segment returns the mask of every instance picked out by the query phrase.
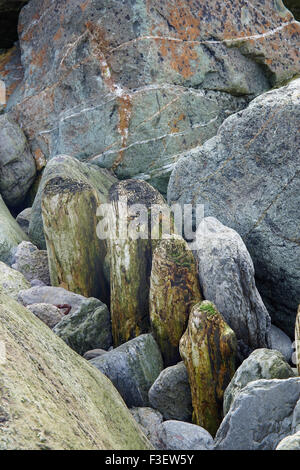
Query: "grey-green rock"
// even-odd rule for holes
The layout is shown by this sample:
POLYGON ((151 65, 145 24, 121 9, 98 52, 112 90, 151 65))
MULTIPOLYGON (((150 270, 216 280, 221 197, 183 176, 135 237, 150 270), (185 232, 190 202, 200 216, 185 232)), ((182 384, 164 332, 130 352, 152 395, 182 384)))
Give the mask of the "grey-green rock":
POLYGON ((163 368, 163 363, 161 354, 157 345, 151 334, 144 334, 125 343, 104 355, 91 360, 90 362, 111 380, 129 407, 142 407, 149 406, 148 391, 157 378, 163 368))
POLYGON ((108 349, 112 346, 111 318, 107 306, 97 299, 89 298, 82 302, 79 311, 67 315, 54 327, 53 331, 60 337, 73 349, 78 353, 82 355, 88 350, 97 349, 108 349))
POLYGON ((46 285, 50 285, 50 277, 48 261, 48 255, 46 250, 40 250, 30 242, 23 242, 18 246, 14 256, 14 262, 12 268, 22 273, 29 282, 33 280, 38 280, 42 281, 46 285))
POLYGON ((0 337, 7 353, 1 355, 0 370, 1 405, 0 410, 1 431, 0 436, 0 450, 124 450, 151 449, 151 446, 138 428, 120 396, 109 380, 73 351, 45 325, 30 312, 7 296, 0 295, 0 337))
POLYGON ((249 383, 239 394, 235 400, 231 408, 225 417, 219 429, 215 439, 215 450, 275 450, 281 440, 292 433, 293 412, 300 396, 300 377, 287 379, 259 380, 249 383))
POLYGON ((149 397, 150 405, 161 413, 165 420, 176 420, 188 422, 192 422, 192 411, 193 413, 191 392, 187 369, 183 362, 181 362, 173 366, 167 368, 162 371, 152 386, 149 391, 149 397))
POLYGON ((300 175, 300 136, 299 132, 300 108, 300 78, 292 81, 286 86, 266 93, 253 100, 245 110, 229 117, 221 126, 216 137, 183 156, 174 169, 168 189, 168 203, 192 204, 203 204, 205 215, 215 217, 227 226, 237 231, 242 238, 254 262, 257 287, 274 323, 291 337, 293 336, 296 312, 300 295, 300 252, 299 235, 300 175))
POLYGON ((23 241, 27 241, 28 239, 27 235, 24 233, 9 211, 0 194, 0 261, 10 264, 12 263, 13 257, 18 245, 23 241))
POLYGON ((237 370, 230 383, 226 389, 224 395, 224 400, 223 405, 224 415, 226 415, 233 404, 236 398, 241 391, 248 383, 261 379, 285 379, 296 376, 293 371, 280 352, 266 349, 257 349, 246 359, 237 370))
POLYGON ((38 318, 50 328, 53 329, 64 317, 64 315, 61 310, 53 305, 40 303, 41 304, 34 304, 27 306, 28 311, 29 310, 38 318))

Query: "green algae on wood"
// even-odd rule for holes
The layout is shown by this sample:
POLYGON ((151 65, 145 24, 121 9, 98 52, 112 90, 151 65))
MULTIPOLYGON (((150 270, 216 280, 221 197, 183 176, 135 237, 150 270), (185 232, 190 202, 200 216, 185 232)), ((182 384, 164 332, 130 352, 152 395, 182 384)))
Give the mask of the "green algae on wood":
POLYGON ((157 247, 153 254, 152 267, 150 282, 150 296, 149 298, 151 323, 155 338, 160 347, 166 367, 173 365, 180 361, 179 348, 179 342, 186 329, 191 309, 194 305, 202 300, 199 284, 195 259, 187 244, 180 235, 173 235, 172 238, 162 240, 157 247))
POLYGON ((191 388, 193 408, 193 419, 194 423, 203 427, 214 436, 222 420, 222 409, 224 392, 235 372, 235 360, 237 344, 235 333, 231 329, 226 323, 221 315, 210 301, 205 301, 194 306, 191 312, 188 327, 180 342, 180 354, 188 370, 189 380, 191 388))

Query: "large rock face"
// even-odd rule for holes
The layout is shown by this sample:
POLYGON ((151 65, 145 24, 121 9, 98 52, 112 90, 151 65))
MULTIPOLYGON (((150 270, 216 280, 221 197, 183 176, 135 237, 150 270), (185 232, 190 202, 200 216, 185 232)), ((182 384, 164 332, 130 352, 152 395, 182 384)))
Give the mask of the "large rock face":
POLYGON ((221 425, 216 436, 215 445, 215 450, 274 450, 280 441, 293 432, 293 412, 299 399, 300 391, 300 377, 283 380, 259 380, 249 383, 240 393, 234 402, 232 407, 226 416, 221 425))
POLYGON ((0 194, 0 261, 11 264, 13 260, 13 256, 19 244, 23 241, 28 241, 28 237, 22 230, 9 211, 0 194))
POLYGON ((300 155, 299 151, 300 143, 299 127, 300 113, 300 78, 285 87, 271 91, 255 99, 248 108, 228 118, 219 129, 218 135, 201 147, 196 148, 179 161, 171 177, 168 192, 169 202, 204 204, 205 216, 214 216, 227 226, 236 230, 242 237, 254 262, 258 288, 275 324, 292 337, 300 292, 300 260, 299 227, 300 183, 299 173, 300 155))
POLYGON ((115 349, 90 361, 90 362, 111 380, 129 407, 143 407, 149 405, 148 393, 150 388, 162 370, 163 364, 161 354, 157 345, 151 334, 145 334, 131 340, 115 349))
POLYGON ((164 191, 169 173, 179 153, 196 146, 213 136, 226 116, 245 106, 246 100, 297 74, 299 57, 297 42, 298 24, 280 0, 252 1, 250 5, 229 0, 182 1, 175 3, 171 0, 161 2, 157 0, 129 2, 100 0, 96 2, 57 0, 32 0, 21 12, 19 30, 25 76, 17 102, 13 101, 13 111, 28 134, 34 154, 50 157, 67 152, 78 158, 92 160, 102 166, 114 169, 120 177, 142 176, 164 191))
POLYGON ((6 348, 6 361, 0 362, 1 407, 0 412, 1 429, 0 438, 0 450, 37 450, 42 449, 85 450, 124 449, 131 450, 152 448, 135 423, 119 394, 109 381, 86 361, 70 349, 30 312, 8 297, 0 295, 0 336, 6 348))
POLYGON ((198 248, 197 252, 199 276, 204 298, 211 300, 216 306, 225 319, 229 326, 233 329, 237 336, 239 347, 239 355, 242 359, 248 356, 251 351, 258 348, 271 346, 270 337, 271 320, 266 308, 263 303, 255 284, 253 263, 244 243, 238 233, 222 224, 214 218, 209 217, 202 219, 197 231, 197 240, 198 248))
POLYGON ((22 202, 33 181, 36 174, 36 167, 35 162, 29 150, 26 138, 20 127, 6 115, 0 116, 0 192, 8 206, 16 206, 22 202))
POLYGON ((18 299, 18 295, 20 291, 26 289, 30 288, 30 284, 23 275, 19 272, 11 268, 4 263, 0 261, 0 293, 8 295, 16 300, 18 299))

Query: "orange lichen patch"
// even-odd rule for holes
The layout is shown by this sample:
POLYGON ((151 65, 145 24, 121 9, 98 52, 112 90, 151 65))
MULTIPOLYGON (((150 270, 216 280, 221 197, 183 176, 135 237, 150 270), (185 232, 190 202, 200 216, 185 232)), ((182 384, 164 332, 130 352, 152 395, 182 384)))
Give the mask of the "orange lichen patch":
POLYGON ((54 34, 54 38, 52 38, 56 41, 60 39, 61 39, 63 31, 62 28, 59 28, 55 35, 54 34))
POLYGON ((34 151, 33 154, 35 160, 37 171, 41 171, 46 165, 46 159, 44 153, 40 150, 42 149, 38 149, 34 151))
POLYGON ((170 64, 172 68, 186 79, 190 77, 194 74, 192 66, 192 61, 199 62, 199 58, 194 46, 187 44, 175 42, 171 40, 166 39, 160 40, 157 39, 160 45, 159 49, 162 56, 170 59, 170 64))
POLYGON ((130 94, 125 94, 117 99, 118 105, 118 109, 119 119, 118 132, 120 133, 122 140, 121 150, 120 150, 118 157, 113 164, 112 169, 114 172, 122 161, 124 154, 124 150, 122 150, 126 147, 128 138, 129 130, 129 125, 131 117, 132 109, 132 98, 130 94))
POLYGON ((47 46, 44 46, 39 52, 35 53, 34 52, 32 53, 33 57, 31 64, 39 67, 42 67, 44 63, 47 52, 47 46))
POLYGON ((179 131, 178 124, 179 122, 183 121, 186 117, 187 116, 183 113, 181 113, 178 118, 173 121, 174 122, 170 124, 168 124, 172 126, 171 129, 171 133, 177 133, 179 131))

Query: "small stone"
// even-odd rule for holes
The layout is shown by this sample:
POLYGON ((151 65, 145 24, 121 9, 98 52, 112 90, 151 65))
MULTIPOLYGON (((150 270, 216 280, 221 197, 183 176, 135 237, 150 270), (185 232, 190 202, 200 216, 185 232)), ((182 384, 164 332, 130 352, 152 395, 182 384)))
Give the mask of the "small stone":
POLYGON ((25 209, 21 212, 18 215, 16 219, 17 222, 26 235, 28 235, 29 231, 29 227, 32 209, 31 207, 25 209))
POLYGON ((155 449, 159 449, 160 443, 157 433, 159 427, 163 421, 163 417, 160 412, 148 407, 141 407, 137 408, 132 408, 130 411, 134 418, 137 422, 148 439, 151 442, 155 449))
POLYGON ((102 349, 92 349, 94 350, 87 351, 87 352, 83 354, 83 358, 87 360, 90 360, 103 355, 107 353, 107 351, 102 349))
POLYGON ((53 329, 64 317, 63 312, 62 314, 61 310, 54 306, 49 304, 32 304, 27 307, 28 311, 29 310, 49 327, 49 328, 53 329))
POLYGON ((33 280, 38 280, 42 281, 46 285, 50 285, 50 277, 48 261, 48 255, 46 250, 40 250, 30 242, 25 241, 20 244, 17 248, 16 252, 14 256, 14 263, 12 267, 23 274, 26 279, 30 282, 33 280))

